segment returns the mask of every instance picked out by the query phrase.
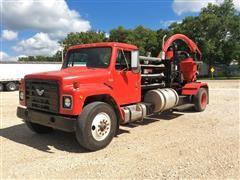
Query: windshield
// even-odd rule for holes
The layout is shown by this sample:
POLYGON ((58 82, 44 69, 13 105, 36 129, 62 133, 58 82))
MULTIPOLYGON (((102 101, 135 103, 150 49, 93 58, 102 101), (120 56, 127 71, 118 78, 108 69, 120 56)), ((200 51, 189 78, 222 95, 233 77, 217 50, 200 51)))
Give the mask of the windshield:
POLYGON ((111 55, 111 51, 112 51, 110 47, 96 47, 94 48, 87 48, 75 49, 68 52, 67 57, 67 58, 64 64, 64 68, 76 66, 84 66, 96 68, 106 68, 109 66, 111 55))

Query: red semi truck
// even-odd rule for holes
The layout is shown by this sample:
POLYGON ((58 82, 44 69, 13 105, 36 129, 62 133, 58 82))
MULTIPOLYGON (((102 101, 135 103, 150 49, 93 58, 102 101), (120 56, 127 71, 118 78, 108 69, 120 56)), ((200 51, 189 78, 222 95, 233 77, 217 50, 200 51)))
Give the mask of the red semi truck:
POLYGON ((21 82, 19 89, 19 95, 20 105, 17 110, 17 116, 23 119, 28 127, 33 131, 37 133, 47 133, 51 132, 55 129, 71 132, 75 132, 77 140, 82 147, 92 151, 101 149, 107 146, 118 131, 119 125, 141 120, 145 117, 150 115, 179 107, 188 105, 192 106, 199 112, 204 110, 209 101, 208 85, 205 83, 197 82, 197 74, 201 52, 193 41, 184 35, 180 34, 176 34, 168 39, 163 45, 162 50, 158 57, 147 57, 139 56, 138 49, 135 45, 114 42, 110 42, 76 45, 69 48, 61 70, 27 75, 21 82), (175 40, 182 40, 189 46, 189 51, 179 51, 174 44, 175 40))

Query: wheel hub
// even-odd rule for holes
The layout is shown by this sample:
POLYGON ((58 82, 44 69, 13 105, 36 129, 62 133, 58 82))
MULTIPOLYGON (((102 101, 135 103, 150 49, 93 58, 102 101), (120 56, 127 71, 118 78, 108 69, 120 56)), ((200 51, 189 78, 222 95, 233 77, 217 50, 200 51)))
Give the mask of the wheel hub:
POLYGON ((106 120, 104 119, 105 120, 101 121, 99 127, 101 131, 104 131, 107 127, 108 125, 106 120))
POLYGON ((93 120, 92 125, 92 134, 94 139, 98 141, 101 141, 105 139, 108 135, 110 131, 111 125, 111 121, 109 115, 103 112, 98 114, 97 114, 93 120))

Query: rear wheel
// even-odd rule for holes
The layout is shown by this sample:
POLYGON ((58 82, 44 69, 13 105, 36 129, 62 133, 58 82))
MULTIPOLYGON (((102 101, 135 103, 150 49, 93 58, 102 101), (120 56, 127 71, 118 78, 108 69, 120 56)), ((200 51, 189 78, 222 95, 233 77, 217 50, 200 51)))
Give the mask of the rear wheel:
POLYGON ((112 107, 109 105, 105 103, 101 102, 93 102, 84 107, 84 108, 78 119, 76 131, 76 137, 80 145, 85 148, 92 151, 98 150, 103 148, 107 146, 112 140, 116 133, 117 121, 116 115, 112 107))
POLYGON ((45 126, 38 124, 33 123, 28 121, 25 121, 26 124, 29 129, 36 133, 40 134, 51 133, 53 130, 53 128, 45 126))
POLYGON ((9 91, 15 91, 17 88, 17 84, 14 82, 10 82, 6 84, 6 90, 9 91))
POLYGON ((0 83, 0 91, 3 91, 4 87, 2 83, 0 83))
POLYGON ((205 110, 208 100, 208 96, 206 88, 200 88, 198 92, 194 97, 194 107, 197 112, 201 112, 205 110))

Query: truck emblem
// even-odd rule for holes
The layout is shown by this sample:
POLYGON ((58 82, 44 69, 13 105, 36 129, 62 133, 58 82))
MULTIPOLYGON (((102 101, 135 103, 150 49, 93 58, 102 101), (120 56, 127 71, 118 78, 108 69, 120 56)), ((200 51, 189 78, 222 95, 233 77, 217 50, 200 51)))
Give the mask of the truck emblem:
POLYGON ((37 94, 40 96, 42 96, 44 93, 44 89, 41 90, 37 89, 36 90, 37 94))

